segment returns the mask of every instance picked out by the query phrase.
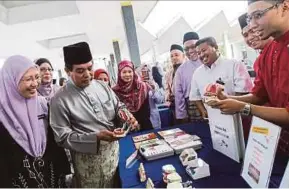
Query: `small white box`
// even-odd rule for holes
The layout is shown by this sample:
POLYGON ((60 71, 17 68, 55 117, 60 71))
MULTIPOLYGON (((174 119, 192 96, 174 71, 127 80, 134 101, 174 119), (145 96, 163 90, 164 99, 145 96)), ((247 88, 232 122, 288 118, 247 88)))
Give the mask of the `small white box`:
POLYGON ((187 149, 183 150, 183 151, 179 157, 180 160, 183 166, 188 166, 188 165, 192 167, 197 167, 198 165, 198 158, 197 154, 193 148, 191 148, 187 149))
POLYGON ((198 166, 196 167, 187 166, 186 171, 190 176, 193 180, 195 180, 206 177, 210 176, 210 172, 209 165, 201 159, 199 157, 198 159, 198 166))
POLYGON ((167 189, 172 188, 176 188, 180 189, 184 187, 183 186, 181 183, 175 182, 173 183, 168 183, 167 185, 167 189))
POLYGON ((182 182, 182 178, 181 177, 178 173, 174 172, 176 173, 172 173, 168 175, 167 174, 167 179, 168 183, 175 183, 173 182, 181 183, 182 182))

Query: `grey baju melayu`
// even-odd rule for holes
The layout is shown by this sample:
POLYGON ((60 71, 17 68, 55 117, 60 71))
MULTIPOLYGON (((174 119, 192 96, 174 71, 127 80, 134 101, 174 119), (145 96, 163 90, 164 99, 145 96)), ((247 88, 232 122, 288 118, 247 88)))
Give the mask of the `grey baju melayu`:
POLYGON ((98 140, 96 134, 102 130, 114 130, 116 126, 117 113, 121 109, 125 107, 118 99, 112 90, 105 84, 99 81, 94 80, 89 86, 83 89, 76 87, 72 81, 68 81, 67 85, 59 90, 51 100, 50 119, 51 125, 54 131, 56 140, 62 146, 71 150, 76 177, 76 181, 77 187, 88 187, 93 188, 108 187, 112 187, 118 163, 119 153, 119 146, 118 142, 107 142, 98 140))

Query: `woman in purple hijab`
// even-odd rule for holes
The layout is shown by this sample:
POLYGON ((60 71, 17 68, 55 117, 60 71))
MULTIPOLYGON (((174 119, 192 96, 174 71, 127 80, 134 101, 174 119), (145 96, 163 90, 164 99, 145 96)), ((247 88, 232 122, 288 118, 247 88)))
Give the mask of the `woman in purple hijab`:
POLYGON ((8 57, 0 71, 0 148, 1 152, 0 159, 0 188, 11 188, 18 187, 22 188, 31 187, 31 188, 46 187, 52 188, 57 187, 64 187, 64 175, 69 174, 70 169, 65 154, 64 150, 56 145, 51 129, 48 125, 48 112, 47 101, 42 97, 37 95, 37 89, 40 79, 38 66, 28 59, 22 56, 16 56, 8 57))
POLYGON ((39 66, 40 70, 41 83, 37 90, 38 91, 38 95, 45 97, 47 101, 50 101, 51 97, 53 97, 56 92, 60 89, 60 87, 56 85, 53 85, 53 68, 49 60, 45 58, 38 58, 35 63, 39 66))

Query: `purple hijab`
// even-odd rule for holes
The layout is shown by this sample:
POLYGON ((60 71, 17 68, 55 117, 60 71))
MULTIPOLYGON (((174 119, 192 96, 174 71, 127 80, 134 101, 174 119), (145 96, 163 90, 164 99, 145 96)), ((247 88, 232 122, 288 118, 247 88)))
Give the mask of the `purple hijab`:
POLYGON ((47 101, 51 102, 50 101, 50 100, 56 93, 60 88, 61 87, 52 84, 52 80, 51 83, 44 84, 40 84, 40 85, 37 90, 38 91, 38 95, 41 96, 45 97, 47 101))
MULTIPOLYGON (((45 97, 47 101, 51 101, 50 100, 60 88, 61 87, 59 87, 55 85, 53 85, 53 81, 51 79, 51 82, 47 83, 41 83, 37 90, 38 91, 38 95, 45 97)), ((44 63, 45 63, 49 64, 52 69, 53 69, 51 62, 48 59, 44 58, 40 58, 34 63, 39 66, 40 66, 44 63)))
POLYGON ((0 72, 0 117, 0 121, 15 141, 30 155, 35 157, 39 157, 43 155, 45 151, 46 147, 46 133, 44 124, 43 119, 39 120, 38 117, 40 115, 47 114, 47 106, 43 97, 35 97, 27 99, 20 95, 18 89, 18 85, 23 76, 27 70, 35 66, 32 61, 22 56, 16 55, 8 58, 5 62, 0 72))

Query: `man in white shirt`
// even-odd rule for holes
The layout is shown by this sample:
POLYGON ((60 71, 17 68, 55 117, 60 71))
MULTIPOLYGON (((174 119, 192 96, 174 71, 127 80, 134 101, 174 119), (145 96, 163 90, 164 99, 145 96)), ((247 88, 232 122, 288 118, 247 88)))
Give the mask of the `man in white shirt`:
POLYGON ((202 101, 204 98, 205 90, 207 85, 216 83, 217 80, 221 80, 224 84, 224 89, 227 94, 234 94, 238 95, 250 92, 252 88, 252 83, 250 77, 246 68, 244 64, 235 60, 222 57, 218 51, 218 47, 216 42, 213 37, 208 37, 199 40, 196 44, 196 46, 199 57, 203 64, 194 72, 191 85, 191 89, 189 97, 191 101, 195 101, 197 106, 200 111, 203 118, 207 118, 207 113, 202 101))

